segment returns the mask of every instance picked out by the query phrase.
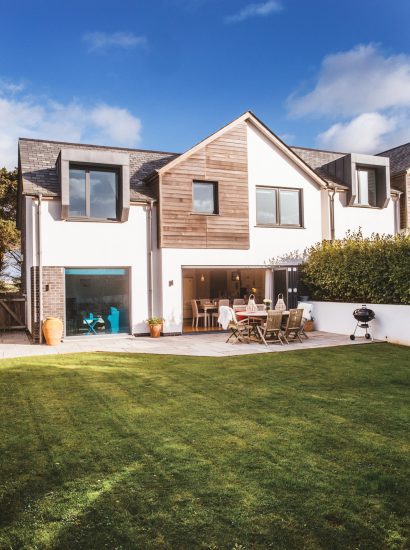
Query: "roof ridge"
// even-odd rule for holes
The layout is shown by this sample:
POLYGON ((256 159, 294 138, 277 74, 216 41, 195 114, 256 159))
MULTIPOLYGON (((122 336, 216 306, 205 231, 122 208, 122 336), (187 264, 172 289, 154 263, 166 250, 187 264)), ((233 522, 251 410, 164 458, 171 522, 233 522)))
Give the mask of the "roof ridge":
POLYGON ((320 152, 329 153, 346 155, 350 153, 348 153, 339 151, 335 151, 319 149, 306 147, 299 146, 293 145, 288 146, 292 149, 300 149, 310 151, 320 152))
POLYGON ((410 142, 409 142, 402 144, 391 148, 375 154, 377 155, 375 156, 379 156, 383 154, 394 150, 397 149, 410 145, 410 142))
POLYGON ((181 155, 181 153, 166 151, 153 150, 114 146, 103 145, 82 143, 76 142, 68 142, 56 140, 50 140, 44 139, 23 137, 19 137, 17 141, 26 141, 44 143, 50 143, 64 145, 68 145, 90 147, 96 147, 100 148, 109 149, 121 150, 139 152, 154 153, 174 155, 181 155))

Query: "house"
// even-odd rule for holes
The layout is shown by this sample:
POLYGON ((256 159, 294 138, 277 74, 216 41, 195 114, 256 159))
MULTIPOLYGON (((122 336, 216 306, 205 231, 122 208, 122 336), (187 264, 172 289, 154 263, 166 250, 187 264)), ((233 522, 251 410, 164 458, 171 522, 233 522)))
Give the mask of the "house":
POLYGON ((396 188, 402 192, 400 199, 400 229, 403 230, 410 229, 410 143, 407 143, 378 154, 379 156, 388 157, 390 161, 391 180, 392 184, 396 188))
POLYGON ((253 291, 259 301, 283 293, 289 307, 296 304, 298 297, 298 252, 321 240, 343 237, 346 231, 360 228, 368 235, 374 232, 393 233, 397 230, 399 192, 390 188, 389 159, 385 157, 313 150, 288 146, 251 112, 247 112, 182 154, 69 143, 23 138, 19 140, 19 224, 22 230, 24 265, 23 283, 27 297, 28 328, 36 342, 40 339, 39 321, 51 315, 63 319, 66 336, 106 331, 147 334, 146 319, 153 314, 165 318, 164 334, 179 334, 190 324, 191 300, 195 298, 242 297, 253 291), (277 259, 273 267, 266 262, 273 257, 277 259))

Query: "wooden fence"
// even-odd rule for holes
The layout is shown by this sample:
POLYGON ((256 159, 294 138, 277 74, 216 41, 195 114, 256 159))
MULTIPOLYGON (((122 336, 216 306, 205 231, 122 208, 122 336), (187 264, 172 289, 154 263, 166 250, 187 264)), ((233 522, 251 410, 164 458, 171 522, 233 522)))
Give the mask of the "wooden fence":
POLYGON ((26 329, 25 316, 25 311, 26 299, 20 294, 0 294, 0 330, 22 329, 26 329))

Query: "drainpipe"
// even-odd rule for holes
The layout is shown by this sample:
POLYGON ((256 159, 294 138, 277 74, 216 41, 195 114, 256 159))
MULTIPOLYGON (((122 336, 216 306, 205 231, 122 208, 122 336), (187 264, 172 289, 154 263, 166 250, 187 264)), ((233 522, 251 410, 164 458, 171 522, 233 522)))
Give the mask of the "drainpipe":
POLYGON ((148 313, 149 317, 153 317, 153 251, 152 253, 153 245, 152 240, 153 236, 152 225, 153 216, 152 218, 153 201, 150 201, 149 205, 147 209, 147 239, 148 249, 147 253, 148 275, 148 313))
POLYGON ((38 199, 37 221, 38 241, 37 249, 38 257, 38 275, 39 297, 39 316, 38 320, 39 326, 39 343, 42 344, 43 340, 42 328, 43 310, 43 277, 42 254, 42 222, 41 218, 42 202, 42 194, 40 193, 37 195, 38 199))
POLYGON ((330 238, 332 241, 335 240, 335 220, 334 203, 334 199, 336 191, 333 189, 329 191, 330 205, 330 238))

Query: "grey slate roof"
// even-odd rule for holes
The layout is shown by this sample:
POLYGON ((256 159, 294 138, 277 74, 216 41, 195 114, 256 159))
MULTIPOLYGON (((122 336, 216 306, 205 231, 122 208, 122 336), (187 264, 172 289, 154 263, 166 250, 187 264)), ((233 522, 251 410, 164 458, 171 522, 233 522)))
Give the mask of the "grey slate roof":
POLYGON ((331 187, 336 187, 343 189, 348 189, 348 187, 340 180, 335 176, 328 173, 324 167, 327 164, 346 155, 347 153, 319 150, 293 146, 289 147, 324 180, 331 187))
POLYGON ((379 156, 385 156, 390 158, 390 170, 392 176, 396 174, 410 169, 410 143, 407 143, 377 154, 379 156))
POLYGON ((40 192, 45 196, 60 196, 60 190, 56 168, 56 161, 61 149, 68 146, 71 148, 86 149, 108 150, 128 153, 130 160, 130 174, 131 200, 136 201, 154 198, 152 187, 147 186, 144 180, 150 174, 178 156, 178 154, 174 153, 89 145, 68 143, 24 138, 19 139, 19 156, 22 178, 22 194, 35 194, 40 192))

